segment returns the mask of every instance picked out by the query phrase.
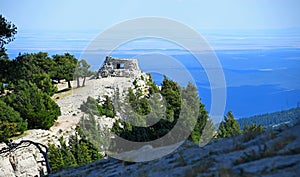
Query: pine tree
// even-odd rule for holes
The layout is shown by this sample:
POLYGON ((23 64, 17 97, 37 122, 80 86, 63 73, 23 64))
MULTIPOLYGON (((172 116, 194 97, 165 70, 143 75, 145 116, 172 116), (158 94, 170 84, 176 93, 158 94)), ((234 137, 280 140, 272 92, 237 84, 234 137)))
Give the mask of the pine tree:
POLYGON ((67 143, 63 140, 62 136, 59 140, 61 148, 60 147, 61 154, 63 158, 63 167, 65 168, 77 166, 77 164, 76 160, 74 156, 71 152, 69 148, 66 144, 67 143))
POLYGON ((164 98, 167 102, 166 115, 166 119, 172 122, 175 120, 179 118, 180 111, 181 107, 181 101, 180 92, 178 84, 175 81, 169 80, 165 75, 164 78, 161 89, 161 93, 164 98))
POLYGON ((234 118, 232 111, 229 111, 225 117, 224 115, 224 121, 221 122, 219 127, 218 136, 220 138, 222 138, 234 136, 241 134, 241 132, 240 127, 238 123, 234 118))
POLYGON ((251 124, 251 126, 247 125, 244 126, 243 133, 244 134, 243 139, 245 141, 249 141, 249 140, 253 139, 259 135, 264 132, 264 128, 261 125, 251 124))
POLYGON ((5 96, 3 100, 11 107, 16 111, 18 111, 23 119, 23 120, 27 120, 28 124, 28 128, 32 129, 34 128, 49 129, 54 123, 54 122, 58 117, 61 114, 59 106, 53 101, 47 93, 41 92, 39 88, 33 83, 24 81, 20 79, 14 87, 14 92, 9 94, 5 96))
POLYGON ((215 138, 216 130, 216 128, 214 124, 210 118, 209 117, 204 128, 202 131, 201 137, 199 143, 199 144, 202 143, 206 144, 207 143, 214 138, 215 138))
POLYGON ((12 136, 18 134, 18 133, 21 134, 26 130, 27 130, 27 122, 23 120, 20 116, 20 114, 11 107, 1 100, 0 101, 0 142, 2 142, 6 140, 12 136))
POLYGON ((98 108, 101 108, 100 115, 104 115, 108 117, 111 117, 112 118, 116 116, 116 114, 114 108, 114 107, 110 98, 111 97, 105 96, 105 98, 104 103, 98 108))
POLYGON ((50 163, 51 165, 52 172, 57 172, 63 168, 64 164, 63 156, 60 149, 58 148, 53 144, 49 144, 48 146, 49 152, 48 154, 50 163))

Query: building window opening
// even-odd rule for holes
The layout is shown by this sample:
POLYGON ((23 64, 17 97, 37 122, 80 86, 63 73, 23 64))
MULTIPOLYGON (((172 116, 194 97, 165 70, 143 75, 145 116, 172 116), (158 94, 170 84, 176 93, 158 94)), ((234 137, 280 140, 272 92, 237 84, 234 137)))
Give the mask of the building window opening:
POLYGON ((124 63, 120 63, 118 64, 117 65, 117 69, 124 69, 124 63))

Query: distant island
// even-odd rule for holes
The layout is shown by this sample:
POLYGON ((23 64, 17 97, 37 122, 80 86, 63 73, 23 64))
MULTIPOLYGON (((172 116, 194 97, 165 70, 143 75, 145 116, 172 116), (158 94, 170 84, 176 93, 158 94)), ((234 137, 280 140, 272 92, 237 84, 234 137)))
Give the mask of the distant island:
POLYGON ((197 86, 190 82, 185 85, 181 85, 164 75, 161 84, 155 83, 151 74, 141 71, 137 59, 122 57, 106 56, 102 65, 97 72, 90 70, 90 65, 86 60, 77 58, 69 53, 50 55, 46 52, 28 53, 21 53, 14 59, 9 58, 6 52, 6 45, 14 40, 14 36, 17 32, 17 27, 0 15, 1 27, 0 67, 0 177, 13 176, 118 176, 126 175, 149 176, 251 176, 259 175, 264 176, 272 175, 285 176, 291 176, 300 174, 299 108, 236 120, 234 114, 234 110, 227 112, 221 122, 214 123, 199 95, 197 86), (171 149, 171 152, 151 160, 152 156, 161 154, 171 149), (123 141, 134 143, 124 147, 123 141), (163 141, 156 141, 164 137, 163 141))

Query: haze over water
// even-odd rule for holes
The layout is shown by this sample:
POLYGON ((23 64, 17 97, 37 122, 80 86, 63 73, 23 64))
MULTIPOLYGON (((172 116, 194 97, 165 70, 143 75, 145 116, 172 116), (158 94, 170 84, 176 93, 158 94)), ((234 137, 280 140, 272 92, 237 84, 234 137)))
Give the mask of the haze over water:
MULTIPOLYGON (((219 59, 224 70, 227 87, 227 98, 226 111, 232 110, 236 117, 243 117, 288 109, 300 105, 300 83, 299 79, 300 73, 300 29, 293 28, 284 30, 214 30, 197 30, 209 43, 219 59)), ((89 43, 101 31, 93 30, 65 30, 61 31, 53 30, 39 32, 35 30, 19 30, 17 35, 15 41, 7 46, 9 56, 12 60, 20 53, 32 53, 41 51, 50 53, 48 55, 61 54, 68 52, 79 58, 89 43)), ((115 57, 136 58, 144 54, 159 54, 173 57, 186 67, 195 80, 198 88, 200 97, 208 110, 210 109, 210 86, 204 70, 199 64, 195 66, 195 59, 188 51, 170 42, 156 39, 147 38, 133 41, 121 46, 110 54, 115 57)), ((85 58, 92 66, 93 70, 98 70, 104 60, 105 59, 91 53, 89 57, 85 58)), ((146 62, 141 62, 140 66, 142 70, 147 71, 152 70, 146 62)), ((164 62, 160 70, 172 69, 176 73, 176 69, 164 62)), ((161 75, 154 74, 154 78, 157 83, 161 83, 161 75)), ((178 82, 184 84, 185 80, 178 77, 178 82)))

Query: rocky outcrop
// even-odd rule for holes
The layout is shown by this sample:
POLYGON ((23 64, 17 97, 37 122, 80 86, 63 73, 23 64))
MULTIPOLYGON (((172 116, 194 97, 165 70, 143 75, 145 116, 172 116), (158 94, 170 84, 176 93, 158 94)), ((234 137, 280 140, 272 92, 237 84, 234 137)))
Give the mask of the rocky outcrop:
MULTIPOLYGON (((147 162, 141 162, 137 163, 129 162, 125 162, 110 158, 89 164, 85 166, 68 169, 53 175, 53 177, 64 176, 68 177, 75 176, 148 176, 154 177, 159 176, 231 176, 276 176, 281 177, 283 176, 296 177, 300 175, 300 125, 283 129, 275 130, 269 130, 265 133, 249 141, 243 136, 216 140, 203 147, 196 145, 191 142, 187 141, 174 152, 159 159, 147 162)), ((142 149, 129 152, 125 155, 131 154, 133 159, 143 157, 142 149)), ((151 153, 157 153, 154 151, 160 151, 160 148, 153 148, 151 153)), ((164 147, 168 149, 173 147, 164 147)))
POLYGON ((38 151, 38 150, 33 147, 26 147, 28 148, 23 148, 10 151, 1 155, 0 158, 0 176, 3 177, 12 177, 17 176, 19 177, 42 176, 45 174, 47 174, 47 170, 45 166, 45 160, 42 156, 38 151))
MULTIPOLYGON (((117 89, 121 97, 124 96, 129 87, 133 86, 132 84, 135 78, 117 77, 112 77, 110 78, 94 79, 88 80, 85 87, 83 87, 54 95, 53 98, 60 107, 62 115, 58 119, 50 130, 44 130, 36 129, 27 131, 20 137, 14 139, 14 143, 18 143, 23 140, 29 140, 46 145, 50 143, 58 144, 58 139, 62 136, 65 140, 72 134, 74 134, 76 126, 78 125, 79 121, 83 114, 79 108, 83 101, 86 101, 88 96, 102 100, 107 96, 112 97, 117 89)), ((25 146, 16 150, 3 153, 1 150, 9 148, 4 143, 0 144, 0 177, 31 176, 43 176, 43 174, 47 174, 46 166, 44 162, 40 161, 45 161, 37 148, 33 146, 25 146)), ((113 125, 114 119, 103 117, 99 117, 100 127, 112 127, 113 125)), ((141 73, 138 77, 142 75, 146 78, 147 74, 141 73)))

